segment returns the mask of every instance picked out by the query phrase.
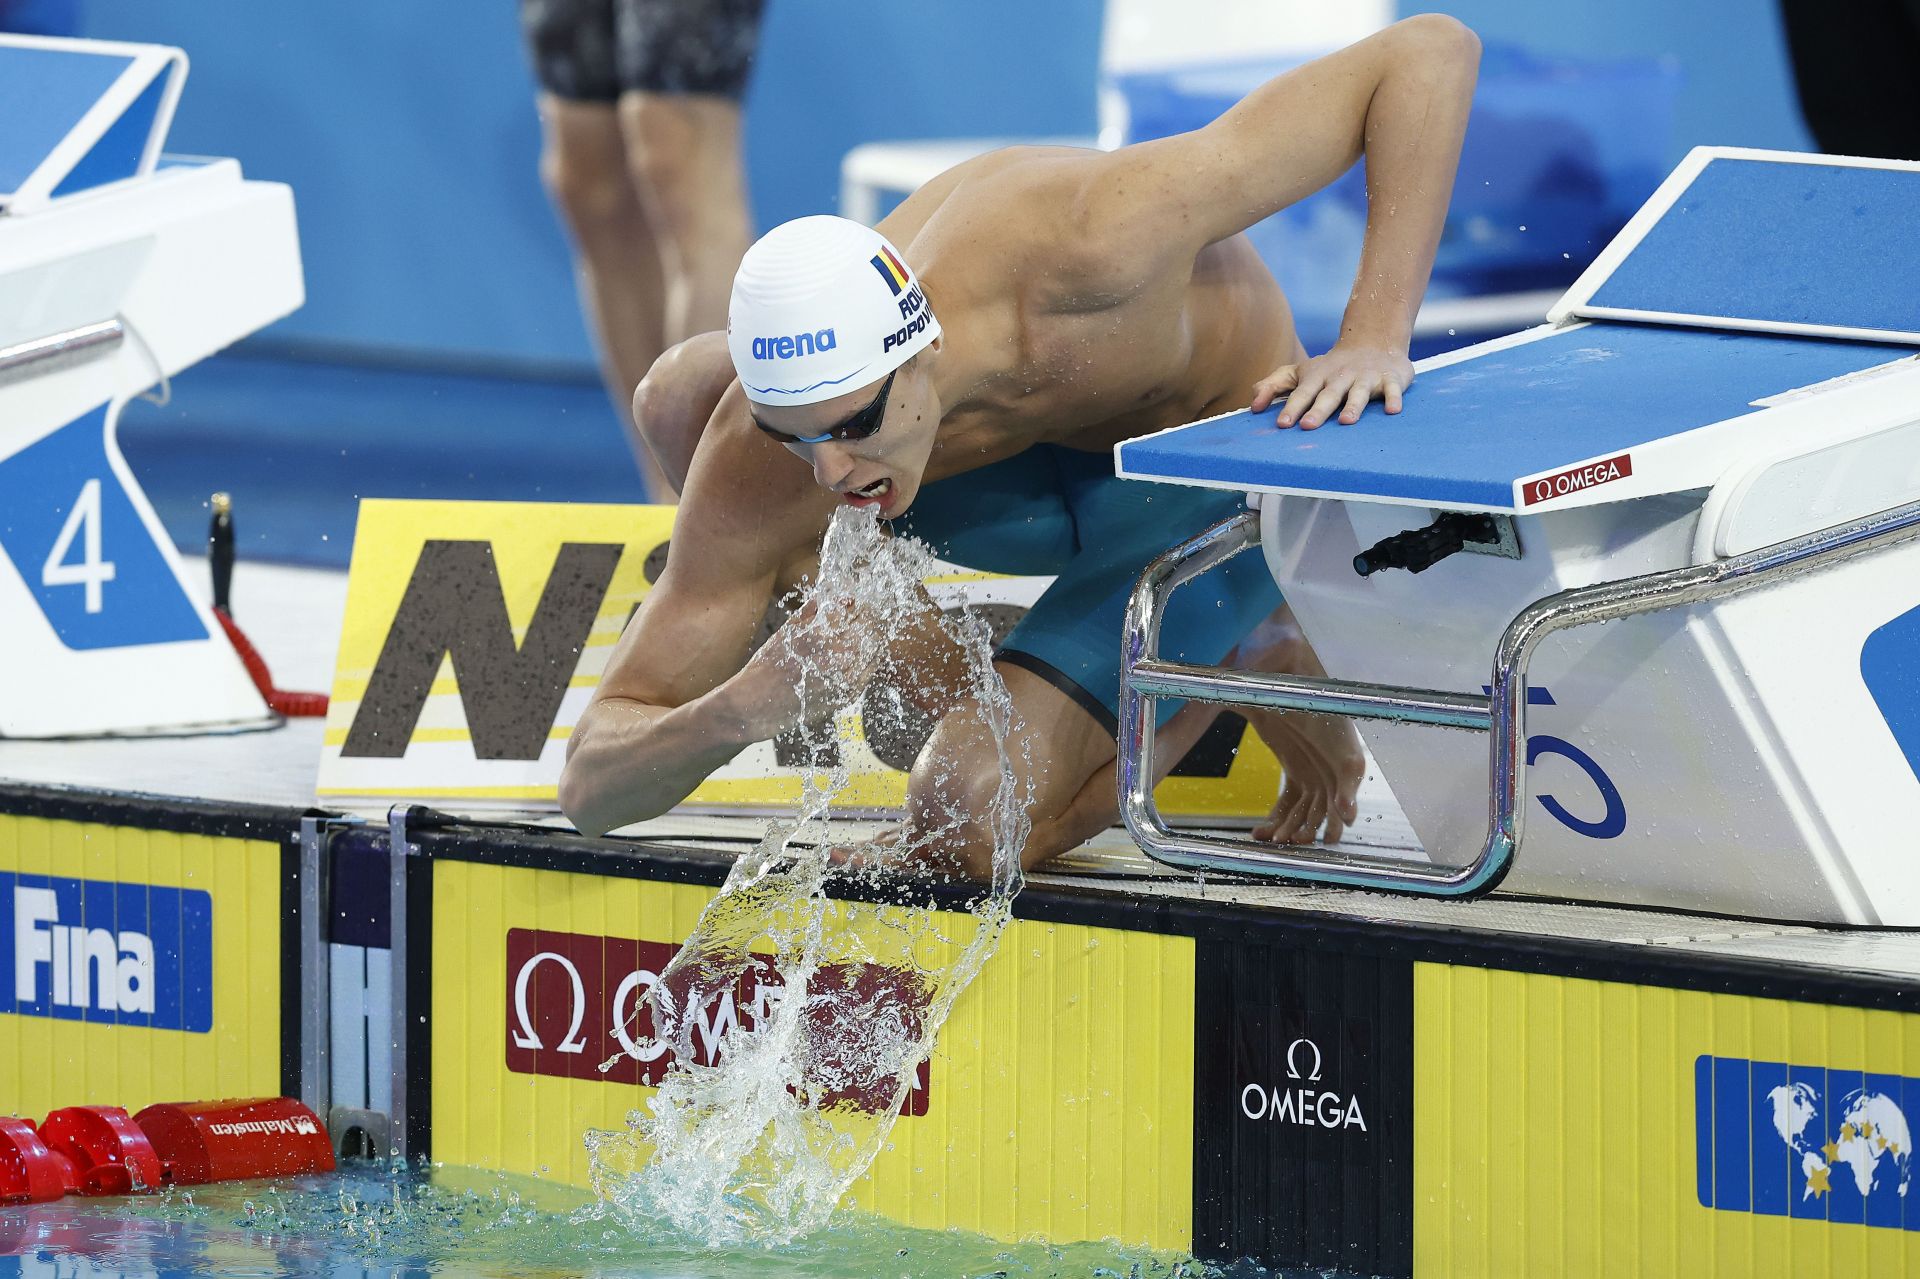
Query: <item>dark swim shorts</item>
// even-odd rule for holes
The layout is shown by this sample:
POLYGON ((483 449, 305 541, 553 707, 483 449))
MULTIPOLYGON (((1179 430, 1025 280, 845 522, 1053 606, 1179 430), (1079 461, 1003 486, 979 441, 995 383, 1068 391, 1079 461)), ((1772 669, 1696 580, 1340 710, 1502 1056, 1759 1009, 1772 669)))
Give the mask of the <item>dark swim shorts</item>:
MULTIPOLYGON (((999 659, 1034 672, 1066 693, 1110 730, 1116 733, 1122 629, 1128 596, 1145 566, 1172 546, 1245 508, 1241 493, 1120 479, 1114 475, 1111 455, 1040 445, 1009 459, 925 486, 895 527, 927 542, 942 559, 979 571, 1057 578, 1001 644, 999 659)), ((1214 666, 1282 601, 1261 555, 1242 554, 1177 590, 1162 626, 1160 656, 1171 660, 1214 666)), ((1171 698, 1158 701, 1161 722, 1179 707, 1171 698)))
POLYGON ((723 96, 737 101, 743 96, 756 47, 764 0, 521 0, 521 18, 539 82, 549 93, 569 100, 614 102, 626 91, 723 96))

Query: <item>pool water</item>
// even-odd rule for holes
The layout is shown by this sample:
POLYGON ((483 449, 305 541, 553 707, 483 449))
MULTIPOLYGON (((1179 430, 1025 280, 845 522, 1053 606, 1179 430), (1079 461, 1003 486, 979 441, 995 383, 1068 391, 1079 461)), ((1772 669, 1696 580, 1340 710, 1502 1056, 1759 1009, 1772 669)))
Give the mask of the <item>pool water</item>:
POLYGON ((1179 1256, 1101 1242, 1058 1246, 1034 1242, 1008 1245, 973 1233, 913 1229, 847 1212, 827 1228, 786 1246, 713 1249, 652 1223, 624 1217, 579 1190, 518 1176, 450 1168, 418 1173, 380 1163, 358 1163, 334 1175, 201 1187, 142 1198, 83 1200, 0 1208, 0 1275, 101 1279, 111 1276, 328 1276, 334 1279, 423 1275, 565 1275, 669 1279, 731 1279, 750 1276, 939 1277, 1113 1276, 1117 1279, 1249 1279, 1271 1273, 1245 1263, 1222 1270, 1179 1256))

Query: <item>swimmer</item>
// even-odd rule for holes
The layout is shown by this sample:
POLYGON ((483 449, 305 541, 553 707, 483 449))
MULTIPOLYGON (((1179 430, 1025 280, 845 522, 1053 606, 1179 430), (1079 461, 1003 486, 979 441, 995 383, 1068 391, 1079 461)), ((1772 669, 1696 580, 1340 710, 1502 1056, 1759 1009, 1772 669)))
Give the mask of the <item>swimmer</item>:
MULTIPOLYGON (((1408 343, 1442 230, 1477 71, 1479 41, 1455 19, 1425 14, 1275 78, 1204 129, 1109 152, 1022 146, 979 156, 928 182, 874 229, 833 217, 804 218, 772 230, 749 250, 734 280, 728 333, 697 336, 664 355, 635 391, 635 418, 683 492, 669 563, 627 628, 571 740, 559 791, 563 810, 593 835, 665 812, 745 746, 790 728, 801 707, 785 644, 751 645, 771 602, 806 573, 837 506, 867 506, 953 562, 988 571, 1055 575, 1056 581, 1003 641, 995 663, 1032 743, 1033 830, 1022 857, 1028 868, 1108 828, 1117 817, 1115 766, 1121 620, 1132 583, 1152 557, 1241 508, 1240 493, 1119 481, 1110 456, 1116 442, 1245 406, 1276 409, 1276 429, 1354 429, 1372 400, 1395 414, 1413 378, 1408 343), (1240 232, 1328 184, 1364 156, 1370 209, 1360 267, 1335 347, 1309 359, 1280 289, 1240 232)), ((1161 638, 1170 660, 1318 673, 1259 558, 1244 555, 1177 592, 1161 638)), ((1254 725, 1284 763, 1284 791, 1258 834, 1281 841, 1336 840, 1351 821, 1364 762, 1356 733, 1340 719, 1255 713, 1254 725)), ((977 716, 959 709, 940 717, 908 781, 908 830, 963 821, 941 845, 954 870, 986 878, 993 845, 984 819, 999 779, 999 755, 977 716)), ((1219 712, 1193 703, 1163 710, 1162 760, 1177 761, 1219 712)), ((960 657, 927 635, 920 695, 933 712, 960 657)), ((853 660, 826 642, 798 656, 820 667, 853 660)))

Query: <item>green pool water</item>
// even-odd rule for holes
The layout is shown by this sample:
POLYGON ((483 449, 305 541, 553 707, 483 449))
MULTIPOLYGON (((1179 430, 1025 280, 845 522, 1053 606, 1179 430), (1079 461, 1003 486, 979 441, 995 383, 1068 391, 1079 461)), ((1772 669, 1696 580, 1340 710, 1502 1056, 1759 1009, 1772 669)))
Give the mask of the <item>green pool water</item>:
POLYGON ((582 1191, 527 1178, 447 1167, 422 1173, 366 1162, 331 1176, 177 1190, 146 1198, 65 1201, 27 1207, 0 1207, 0 1276, 241 1276, 566 1275, 668 1279, 731 1279, 750 1276, 961 1277, 1093 1276, 1151 1279, 1250 1278, 1272 1273, 1245 1262, 1223 1269, 1173 1255, 1103 1243, 1057 1246, 1036 1242, 1007 1244, 974 1234, 918 1230, 854 1213, 841 1213, 828 1228, 785 1247, 712 1249, 648 1222, 614 1212, 582 1191))

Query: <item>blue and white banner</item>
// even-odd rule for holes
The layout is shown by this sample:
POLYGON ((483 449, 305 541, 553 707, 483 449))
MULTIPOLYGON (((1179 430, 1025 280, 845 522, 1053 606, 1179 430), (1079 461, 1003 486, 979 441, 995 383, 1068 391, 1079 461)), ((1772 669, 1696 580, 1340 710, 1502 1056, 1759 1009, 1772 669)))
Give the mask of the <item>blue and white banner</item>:
POLYGON ((209 892, 131 883, 0 872, 0 954, 12 967, 0 977, 0 1013, 206 1033, 211 1029, 213 1004, 213 903, 209 892))
POLYGON ((11 561, 61 643, 71 650, 98 650, 207 639, 208 632, 109 459, 105 431, 106 405, 102 405, 17 453, 0 460, 0 551, 11 561))
POLYGON ((1920 607, 1908 611, 1879 627, 1865 640, 1860 657, 1861 677, 1915 775, 1920 778, 1920 670, 1916 670, 1916 655, 1920 653, 1920 607))
POLYGON ((1920 1114, 1920 1079, 1890 1074, 1701 1055, 1695 1067, 1699 1200, 1714 1209, 1920 1231, 1920 1204, 1910 1190, 1913 1133, 1907 1116, 1920 1114))

